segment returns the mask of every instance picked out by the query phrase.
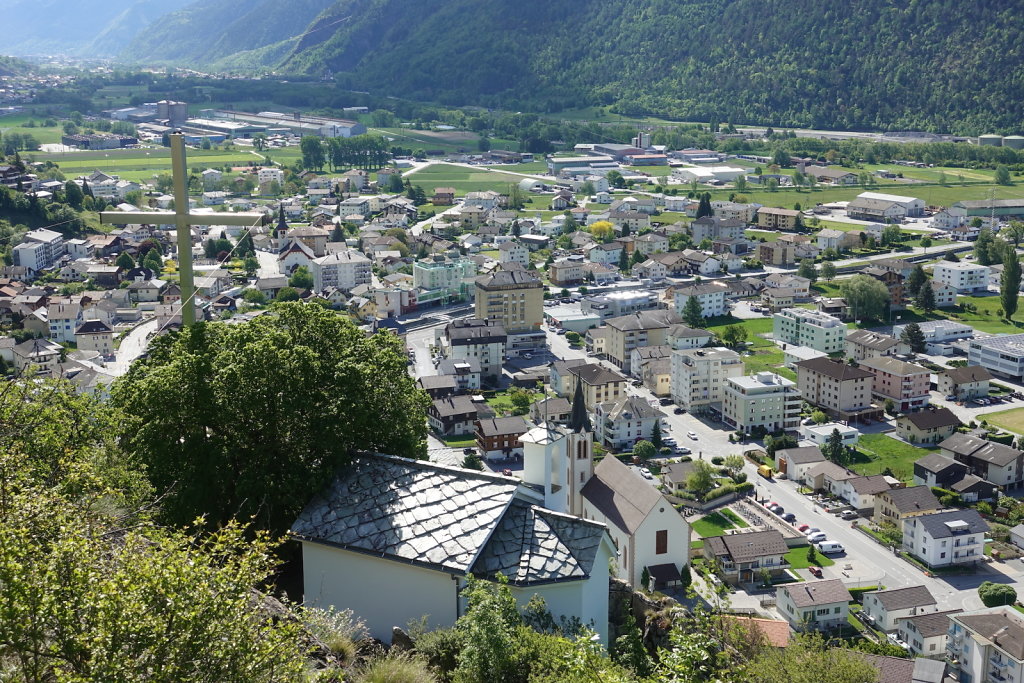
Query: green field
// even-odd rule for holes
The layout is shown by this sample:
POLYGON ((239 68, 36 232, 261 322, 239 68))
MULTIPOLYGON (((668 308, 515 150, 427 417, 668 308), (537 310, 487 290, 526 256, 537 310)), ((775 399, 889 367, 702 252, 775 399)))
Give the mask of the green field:
POLYGON ((0 117, 0 135, 11 133, 26 134, 31 135, 41 144, 53 144, 60 143, 63 132, 62 124, 57 116, 50 117, 43 115, 23 115, 0 117), (48 118, 52 118, 58 121, 58 126, 43 127, 41 123, 48 118), (24 125, 30 121, 34 121, 36 125, 32 128, 24 125))
MULTIPOLYGON (((171 163, 169 149, 161 147, 148 149, 101 150, 48 154, 37 153, 31 156, 36 161, 54 161, 66 176, 71 177, 89 173, 96 170, 112 173, 129 180, 148 180, 160 173, 169 171, 171 163)), ((263 157, 245 148, 237 148, 233 151, 189 149, 186 154, 190 170, 213 167, 234 166, 245 166, 253 162, 262 163, 263 157)))
MULTIPOLYGON (((380 128, 368 127, 368 132, 383 135, 391 139, 394 145, 416 149, 431 150, 439 150, 445 153, 478 153, 478 142, 481 136, 475 132, 457 130, 443 131, 418 130, 404 127, 390 128, 380 128)), ((491 149, 499 149, 514 150, 518 148, 518 141, 495 138, 491 140, 491 149)))
POLYGON ((548 168, 545 161, 535 161, 517 164, 499 165, 492 165, 487 167, 499 171, 509 171, 519 173, 535 173, 542 174, 547 173, 548 168))
POLYGON ((738 527, 735 523, 726 516, 716 511, 705 516, 691 523, 691 528, 696 534, 702 538, 724 535, 726 531, 738 527))
MULTIPOLYGON (((928 205, 941 206, 948 206, 960 200, 973 199, 987 199, 993 190, 997 199, 1008 198, 1024 198, 1024 183, 1011 186, 1002 186, 991 184, 978 184, 962 186, 954 184, 948 186, 907 184, 880 184, 869 189, 873 191, 902 195, 909 195, 923 199, 928 205)), ((748 201, 760 203, 770 207, 793 208, 794 204, 798 203, 805 208, 821 203, 851 200, 866 189, 859 186, 853 186, 846 188, 819 187, 814 190, 780 189, 776 192, 754 189, 749 189, 741 193, 748 201)), ((709 191, 713 199, 726 198, 737 191, 732 188, 712 189, 700 191, 709 191)))
MULTIPOLYGON (((810 545, 801 545, 791 548, 784 557, 784 560, 790 564, 792 569, 806 569, 812 565, 807 560, 807 551, 810 545)), ((821 553, 816 553, 814 565, 821 567, 827 567, 835 564, 833 560, 827 556, 821 553)))
POLYGON ((422 186, 428 195, 432 194, 436 187, 453 187, 458 195, 463 195, 470 191, 480 191, 491 190, 506 192, 511 185, 518 184, 522 179, 521 177, 488 170, 484 167, 472 168, 447 164, 433 164, 410 174, 408 178, 415 185, 422 186))
POLYGON ((770 371, 792 380, 796 381, 796 374, 787 368, 781 367, 784 360, 784 352, 773 342, 758 335, 772 332, 774 320, 770 317, 747 319, 741 319, 730 316, 715 318, 709 321, 708 330, 720 335, 728 325, 737 324, 745 328, 748 333, 747 343, 748 349, 753 351, 753 355, 743 355, 745 374, 750 374, 763 371, 770 371))
POLYGON ((883 434, 865 434, 860 437, 857 447, 859 453, 850 469, 858 474, 867 475, 881 474, 889 467, 895 476, 905 481, 910 481, 913 477, 913 463, 937 449, 933 447, 914 446, 883 434))
POLYGON ((1024 434, 1024 408, 1015 408, 1015 409, 983 414, 977 417, 985 420, 989 423, 1015 433, 1020 434, 1024 434))

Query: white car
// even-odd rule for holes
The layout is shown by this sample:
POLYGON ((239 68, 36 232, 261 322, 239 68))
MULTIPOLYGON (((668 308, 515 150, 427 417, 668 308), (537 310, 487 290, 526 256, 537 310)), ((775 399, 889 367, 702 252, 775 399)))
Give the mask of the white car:
POLYGON ((698 437, 697 433, 691 430, 687 432, 687 436, 691 439, 693 440, 697 440, 699 438, 698 437))
POLYGON ((642 466, 639 470, 640 474, 646 479, 653 479, 653 475, 648 468, 642 466))

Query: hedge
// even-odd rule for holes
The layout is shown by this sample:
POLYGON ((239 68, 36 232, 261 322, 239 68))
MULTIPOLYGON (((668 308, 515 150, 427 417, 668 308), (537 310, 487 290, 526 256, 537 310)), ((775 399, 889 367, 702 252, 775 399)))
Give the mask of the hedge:
POLYGON ((860 604, 863 602, 863 597, 864 593, 880 590, 884 587, 876 585, 877 586, 869 586, 857 588, 852 588, 848 589, 854 601, 860 604))
POLYGON ((1014 438, 1014 434, 1008 433, 1003 434, 987 434, 987 440, 998 443, 1003 445, 1012 446, 1014 438))

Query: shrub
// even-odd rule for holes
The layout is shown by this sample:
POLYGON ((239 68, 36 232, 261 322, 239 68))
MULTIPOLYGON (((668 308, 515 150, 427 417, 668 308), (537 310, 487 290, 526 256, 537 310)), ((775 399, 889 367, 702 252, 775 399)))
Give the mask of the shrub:
POLYGON ((357 652, 356 642, 367 636, 364 623, 356 618, 351 610, 343 610, 308 608, 303 608, 300 612, 301 618, 311 633, 315 636, 344 664, 351 664, 355 659, 357 652))
POLYGON ((870 586, 848 589, 854 601, 858 603, 863 603, 863 596, 865 593, 879 590, 884 587, 875 585, 877 586, 870 586))
POLYGON ((991 504, 985 501, 980 501, 982 502, 977 503, 976 508, 978 512, 984 515, 993 515, 993 509, 991 504))
POLYGON ((754 490, 754 484, 751 482, 743 482, 735 485, 734 488, 737 493, 746 493, 754 490))
POLYGON ((733 476, 733 481, 738 484, 741 484, 747 481, 748 475, 744 472, 739 472, 734 478, 733 476))
POLYGON ((722 465, 724 461, 724 457, 716 456, 711 458, 711 463, 715 465, 722 465))
POLYGON ((431 672, 425 659, 419 656, 406 654, 390 654, 386 656, 374 658, 361 667, 354 679, 358 683, 435 683, 437 680, 431 672))
POLYGON ((731 484, 723 484, 723 485, 711 491, 705 496, 705 500, 709 501, 735 492, 735 486, 731 484))
POLYGON ((1005 584, 998 584, 986 581, 979 586, 978 591, 979 596, 986 607, 992 607, 1004 605, 1012 605, 1017 600, 1017 594, 1015 590, 1012 586, 1005 584))
POLYGON ((425 657, 431 669, 442 680, 447 680, 446 676, 455 670, 458 664, 458 657, 464 644, 462 631, 452 628, 440 628, 425 633, 415 640, 415 648, 418 653, 425 657))

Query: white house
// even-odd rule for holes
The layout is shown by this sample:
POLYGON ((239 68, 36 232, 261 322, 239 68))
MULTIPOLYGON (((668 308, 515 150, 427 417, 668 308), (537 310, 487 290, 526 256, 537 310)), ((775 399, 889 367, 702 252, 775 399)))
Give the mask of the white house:
POLYGON ((946 655, 947 635, 951 625, 950 617, 962 613, 960 609, 943 612, 934 612, 898 619, 896 623, 899 638, 908 644, 912 657, 942 658, 946 655))
POLYGON ((683 314, 688 298, 695 297, 701 305, 701 315, 706 318, 726 314, 726 289, 712 284, 706 284, 702 283, 678 288, 674 291, 674 302, 676 313, 683 314))
POLYGON ((603 446, 618 450, 630 447, 640 439, 650 440, 654 432, 661 430, 662 412, 640 397, 631 396, 614 401, 599 403, 594 406, 595 430, 595 440, 603 446))
POLYGON ((930 567, 945 567, 960 564, 975 563, 982 559, 985 535, 989 530, 989 526, 975 509, 949 511, 917 516, 903 520, 903 549, 930 567))
POLYGON ((1024 680, 1024 616, 1011 606, 1001 606, 989 609, 950 615, 945 657, 956 664, 959 681, 989 682, 1016 681, 1024 680))
POLYGON ((773 314, 773 339, 778 343, 796 344, 827 353, 843 352, 845 345, 847 328, 841 320, 833 316, 816 310, 796 308, 787 308, 773 314))
POLYGON ((538 594, 556 618, 565 616, 591 625, 607 644, 608 582, 609 560, 616 556, 605 525, 539 507, 540 495, 513 478, 391 456, 363 454, 307 505, 290 530, 302 546, 304 601, 307 605, 351 610, 365 622, 371 636, 387 642, 393 629, 426 616, 428 628, 451 627, 466 608, 460 593, 468 573, 493 580, 502 573, 521 606, 538 594))
POLYGON ((857 429, 851 426, 835 422, 818 425, 801 425, 800 430, 801 438, 818 446, 824 445, 829 439, 834 431, 839 431, 842 441, 845 446, 854 446, 858 441, 861 434, 857 429))
POLYGON ((846 624, 848 615, 848 607, 852 597, 840 579, 829 579, 782 585, 777 589, 777 608, 782 615, 796 630, 826 630, 846 624))
POLYGON ((788 479, 798 482, 804 482, 809 471, 818 464, 827 462, 818 445, 784 449, 777 451, 775 456, 779 472, 785 474, 788 479))
POLYGON ((933 268, 933 277, 936 282, 943 283, 951 287, 959 294, 968 294, 978 291, 987 291, 990 271, 987 266, 964 262, 939 261, 933 268))
POLYGON ((937 602, 925 586, 910 586, 901 588, 868 592, 864 594, 862 603, 863 607, 863 613, 869 616, 876 627, 886 632, 891 632, 897 630, 897 619, 937 612, 938 608, 937 602))
POLYGON ((530 261, 529 250, 524 244, 516 241, 507 241, 499 245, 499 261, 503 263, 517 263, 527 267, 530 261))

